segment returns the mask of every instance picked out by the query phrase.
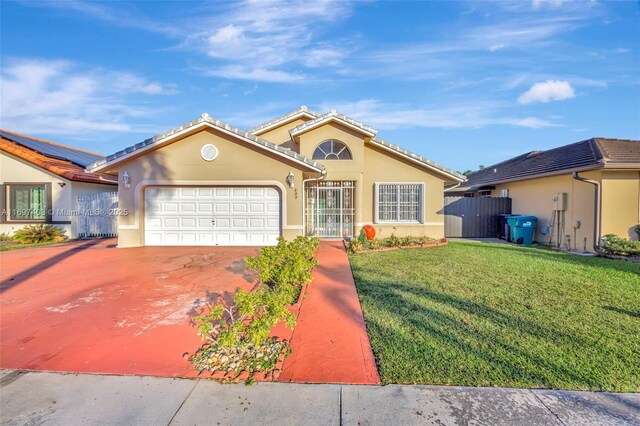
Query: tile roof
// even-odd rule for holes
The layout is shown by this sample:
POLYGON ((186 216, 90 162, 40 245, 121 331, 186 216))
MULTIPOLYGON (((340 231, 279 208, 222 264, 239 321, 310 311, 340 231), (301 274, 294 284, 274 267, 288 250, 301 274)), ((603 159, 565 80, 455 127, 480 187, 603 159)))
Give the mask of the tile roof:
POLYGON ((605 138, 595 138, 596 143, 603 157, 606 164, 611 166, 615 163, 623 164, 630 163, 640 164, 640 141, 636 140, 613 139, 605 138))
POLYGON ((608 167, 636 165, 640 169, 640 141, 603 138, 594 138, 544 151, 532 151, 474 172, 468 175, 464 187, 451 188, 449 192, 473 191, 483 186, 555 173, 560 174, 565 172, 583 169, 584 170, 608 167))
MULTIPOLYGON (((84 167, 64 159, 50 157, 31 149, 21 145, 3 136, 0 136, 0 150, 19 158, 71 181, 117 185, 116 178, 110 175, 86 172, 84 167)), ((51 142, 39 140, 42 142, 51 143, 51 142)), ((24 137, 31 138, 31 137, 20 135, 24 137)), ((75 148, 66 147, 70 149, 75 148)))
POLYGON ((371 143, 379 145, 388 148, 396 152, 437 170, 453 177, 457 180, 463 181, 465 178, 465 176, 451 169, 441 165, 415 153, 383 140, 379 138, 372 138, 371 143))
POLYGON ((290 135, 294 136, 303 133, 307 130, 314 128, 325 122, 333 120, 341 121, 346 124, 359 129, 366 134, 373 136, 377 133, 377 130, 337 112, 338 111, 332 110, 331 111, 299 125, 289 130, 290 135))
POLYGON ((302 105, 301 107, 295 110, 288 113, 275 118, 259 125, 248 130, 249 133, 256 134, 260 133, 268 129, 276 126, 282 123, 284 123, 294 118, 302 115, 306 115, 311 117, 316 118, 320 116, 320 114, 314 111, 309 109, 306 105, 302 105))
POLYGON ((224 132, 230 133, 255 144, 268 149, 274 151, 282 156, 290 158, 319 171, 325 170, 323 165, 307 157, 263 139, 256 136, 247 131, 244 131, 214 118, 204 112, 198 119, 185 123, 166 132, 160 134, 108 156, 88 166, 86 170, 94 170, 108 163, 119 159, 129 154, 143 149, 163 141, 181 132, 186 131, 199 125, 205 123, 224 132))

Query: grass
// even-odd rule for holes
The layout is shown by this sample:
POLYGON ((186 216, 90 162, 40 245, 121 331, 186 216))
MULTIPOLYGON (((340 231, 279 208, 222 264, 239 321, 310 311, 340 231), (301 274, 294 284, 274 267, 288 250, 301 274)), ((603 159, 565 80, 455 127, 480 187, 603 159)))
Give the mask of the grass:
POLYGON ((407 383, 596 390, 640 392, 640 263, 571 255, 546 249, 518 247, 496 244, 453 242, 442 247, 350 255, 351 264, 372 345, 383 383, 407 383))
POLYGON ((67 241, 49 242, 39 243, 25 244, 21 244, 16 242, 10 241, 6 241, 0 242, 0 252, 7 251, 17 250, 21 249, 39 247, 47 246, 57 244, 64 244, 74 240, 65 240, 67 241))

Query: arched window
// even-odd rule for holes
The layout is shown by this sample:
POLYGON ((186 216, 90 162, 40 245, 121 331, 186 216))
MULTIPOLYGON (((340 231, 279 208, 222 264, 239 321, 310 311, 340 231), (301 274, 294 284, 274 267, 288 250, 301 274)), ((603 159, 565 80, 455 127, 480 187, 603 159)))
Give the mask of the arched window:
POLYGON ((351 152, 345 144, 339 141, 335 140, 328 140, 321 143, 315 150, 313 154, 312 158, 318 160, 351 160, 352 158, 351 152))

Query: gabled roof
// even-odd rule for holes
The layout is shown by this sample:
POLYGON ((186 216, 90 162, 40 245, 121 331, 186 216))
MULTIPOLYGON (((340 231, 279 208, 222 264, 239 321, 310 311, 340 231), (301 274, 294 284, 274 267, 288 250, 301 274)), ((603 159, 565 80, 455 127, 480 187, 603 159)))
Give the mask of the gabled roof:
POLYGON ((393 144, 390 143, 379 138, 372 138, 371 143, 384 149, 389 150, 406 158, 429 168, 435 171, 446 175, 459 182, 464 182, 465 176, 453 170, 443 166, 424 157, 393 144))
POLYGON ((87 167, 88 170, 93 171, 102 170, 108 167, 125 160, 130 157, 159 146, 198 128, 209 127, 238 138, 262 149, 264 149, 303 165, 314 171, 320 172, 324 170, 324 166, 317 162, 293 151, 279 146, 256 136, 246 131, 243 131, 228 124, 209 116, 207 113, 203 113, 198 119, 185 123, 166 132, 157 135, 144 141, 111 155, 92 164, 87 167))
POLYGON ((586 140, 544 151, 532 151, 493 165, 472 173, 468 175, 464 187, 451 188, 448 192, 456 192, 473 191, 488 185, 576 171, 604 168, 640 168, 640 141, 604 138, 593 138, 586 140))
POLYGON ((306 105, 302 105, 301 107, 293 111, 261 124, 248 130, 248 132, 257 136, 283 124, 301 118, 314 119, 320 116, 320 114, 314 111, 309 109, 306 105))
MULTIPOLYGON (((60 176, 71 181, 117 185, 117 179, 113 176, 103 174, 86 172, 83 165, 82 167, 74 162, 55 156, 50 156, 30 148, 13 140, 13 134, 40 144, 50 144, 53 146, 76 152, 86 153, 86 151, 78 150, 74 148, 61 145, 24 135, 17 134, 4 130, 0 134, 0 150, 10 154, 43 169, 60 176)), ((100 154, 92 154, 99 158, 100 154)))
POLYGON ((334 110, 331 111, 295 127, 289 131, 290 135, 293 137, 298 136, 306 132, 330 122, 337 122, 369 137, 374 137, 377 132, 377 130, 337 112, 334 110))

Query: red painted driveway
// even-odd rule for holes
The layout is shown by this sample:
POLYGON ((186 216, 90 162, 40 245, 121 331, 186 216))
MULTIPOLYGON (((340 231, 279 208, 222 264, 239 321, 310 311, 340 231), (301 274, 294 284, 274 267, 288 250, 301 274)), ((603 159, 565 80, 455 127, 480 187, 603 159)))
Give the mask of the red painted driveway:
POLYGON ((201 344, 190 321, 193 310, 216 295, 230 296, 239 288, 247 290, 253 288, 251 277, 246 276, 242 259, 257 254, 258 248, 234 247, 152 247, 117 249, 115 240, 92 240, 39 248, 0 252, 0 368, 186 377, 195 376, 195 372, 183 357, 184 352, 192 352, 201 344))

